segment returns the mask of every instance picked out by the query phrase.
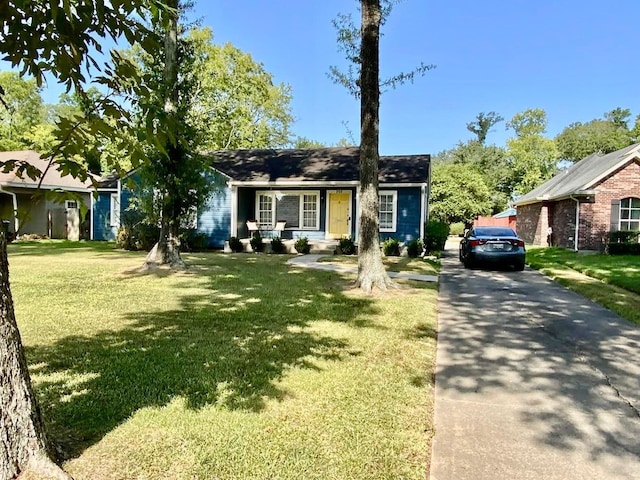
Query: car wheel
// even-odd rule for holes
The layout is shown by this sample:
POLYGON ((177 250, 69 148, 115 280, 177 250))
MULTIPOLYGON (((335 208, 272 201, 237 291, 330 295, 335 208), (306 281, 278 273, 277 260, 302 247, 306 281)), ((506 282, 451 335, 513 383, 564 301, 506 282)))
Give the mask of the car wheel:
POLYGON ((473 267, 474 266, 472 261, 470 260, 472 259, 467 258, 464 262, 463 260, 463 264, 466 269, 472 269, 473 267))
POLYGON ((519 262, 515 264, 514 267, 516 271, 523 271, 525 267, 525 262, 519 262))

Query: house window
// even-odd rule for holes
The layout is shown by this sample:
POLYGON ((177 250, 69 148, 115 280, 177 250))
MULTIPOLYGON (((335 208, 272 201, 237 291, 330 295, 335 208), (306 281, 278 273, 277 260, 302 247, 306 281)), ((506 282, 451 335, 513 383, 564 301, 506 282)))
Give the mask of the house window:
POLYGON ((65 203, 65 209, 69 210, 70 209, 77 209, 78 207, 77 201, 73 200, 66 200, 65 203))
POLYGON ((274 200, 272 195, 266 194, 262 194, 258 196, 258 223, 260 228, 269 228, 273 227, 274 223, 274 200))
POLYGON ((260 228, 269 229, 273 227, 275 223, 275 218, 279 221, 286 221, 286 229, 318 230, 320 222, 319 214, 320 210, 319 206, 320 196, 319 191, 290 191, 285 193, 277 192, 258 192, 257 198, 256 209, 260 228))
POLYGON ((620 221, 619 230, 640 231, 640 198, 629 197, 621 200, 620 205, 620 221))
POLYGON ((302 229, 317 229, 318 227, 319 214, 318 201, 318 194, 314 193, 312 194, 306 194, 302 195, 302 217, 303 215, 302 224, 302 229))
POLYGON ((120 199, 118 193, 113 193, 110 197, 110 226, 120 227, 120 199))
POLYGON ((381 191, 379 194, 379 210, 380 232, 396 232, 397 205, 397 191, 381 191))

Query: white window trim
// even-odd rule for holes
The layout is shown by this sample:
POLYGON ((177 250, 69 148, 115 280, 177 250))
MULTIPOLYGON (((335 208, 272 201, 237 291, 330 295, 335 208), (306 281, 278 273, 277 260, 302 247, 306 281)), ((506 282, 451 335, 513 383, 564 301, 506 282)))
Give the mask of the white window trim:
POLYGON ((110 226, 115 227, 120 227, 120 199, 118 193, 112 193, 110 196, 110 226))
POLYGON ((631 212, 638 209, 631 206, 634 200, 638 199, 640 197, 626 197, 622 199, 621 198, 620 203, 618 217, 619 215, 618 224, 618 230, 631 230, 628 228, 622 229, 622 224, 625 223, 630 226, 631 223, 637 223, 639 226, 639 232, 640 230, 640 219, 631 219, 631 212), (623 219, 622 217, 622 210, 629 210, 629 219, 623 219), (629 207, 622 207, 622 201, 629 200, 629 207))
POLYGON ((275 220, 276 216, 275 214, 276 200, 274 192, 264 191, 266 192, 256 192, 256 203, 255 208, 256 220, 258 224, 259 228, 265 227, 269 228, 273 228, 275 225, 275 220), (260 196, 271 197, 271 224, 266 224, 261 222, 260 217, 260 196))
POLYGON ((293 230, 316 231, 320 230, 320 190, 293 190, 280 192, 274 191, 256 191, 256 216, 259 216, 260 196, 270 196, 272 199, 273 210, 272 208, 272 223, 269 227, 273 228, 278 218, 277 205, 278 196, 298 196, 299 200, 299 210, 298 227, 285 227, 285 230, 293 230), (316 227, 304 227, 304 195, 316 195, 316 220, 315 218, 316 227))
POLYGON ((380 196, 387 196, 392 195, 392 228, 384 228, 380 224, 380 232, 396 232, 397 228, 397 213, 398 209, 397 200, 397 190, 381 190, 377 193, 379 193, 379 204, 380 202, 380 196))

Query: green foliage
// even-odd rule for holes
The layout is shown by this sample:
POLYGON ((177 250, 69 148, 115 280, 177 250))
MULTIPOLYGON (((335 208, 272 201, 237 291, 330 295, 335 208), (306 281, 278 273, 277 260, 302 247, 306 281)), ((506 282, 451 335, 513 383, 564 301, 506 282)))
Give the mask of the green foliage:
POLYGON ((492 205, 491 194, 480 173, 472 166, 461 163, 455 164, 435 164, 432 171, 431 194, 431 216, 445 223, 471 221, 480 215, 488 215, 491 211, 492 205))
POLYGON ((450 225, 450 235, 455 235, 457 236, 464 233, 465 229, 465 224, 462 222, 455 222, 450 225))
POLYGON ((484 144, 488 133, 493 126, 505 119, 495 112, 491 111, 486 114, 484 112, 480 112, 476 117, 475 121, 466 124, 466 128, 477 136, 477 142, 482 145, 484 144))
POLYGON ((425 230, 424 245, 425 251, 430 253, 443 251, 449 234, 449 227, 447 223, 436 220, 430 220, 425 226, 425 230))
POLYGON ((46 126, 46 111, 40 94, 40 90, 34 79, 22 79, 17 72, 0 72, 0 97, 2 101, 0 105, 0 150, 4 151, 34 149, 37 145, 33 141, 38 139, 38 135, 44 135, 46 126))
POLYGON ((339 239, 338 244, 336 251, 337 255, 352 255, 356 254, 356 245, 351 237, 343 237, 339 239))
POLYGON ((271 247, 271 252, 277 254, 281 254, 286 252, 286 247, 283 242, 281 238, 278 236, 276 236, 271 239, 270 243, 271 247))
POLYGON ((186 38, 192 46, 195 59, 193 69, 194 75, 198 77, 200 88, 194 92, 193 107, 189 113, 195 123, 202 123, 207 136, 203 139, 202 149, 209 150, 251 148, 272 148, 285 146, 290 143, 290 126, 294 119, 290 105, 292 98, 291 87, 283 83, 275 84, 273 76, 267 72, 262 64, 254 60, 250 54, 246 53, 229 43, 218 45, 213 44, 213 35, 209 27, 191 30, 186 38))
POLYGON ((517 137, 522 138, 530 136, 542 136, 546 131, 547 125, 546 112, 542 109, 537 108, 533 109, 528 109, 523 112, 517 113, 505 126, 514 130, 517 137))
POLYGON ((640 243, 634 242, 627 242, 623 243, 608 243, 607 250, 610 255, 640 255, 640 243))
POLYGON ((621 231, 614 231, 610 232, 609 236, 610 242, 615 243, 630 243, 637 242, 638 237, 640 236, 640 232, 636 231, 631 231, 623 230, 621 231))
POLYGON ((307 237, 299 237, 296 241, 294 245, 295 248, 298 253, 304 254, 308 254, 310 251, 311 247, 309 241, 307 237))
POLYGON ((257 232, 254 232, 252 237, 250 240, 250 244, 252 248, 253 251, 258 253, 264 251, 265 246, 263 242, 262 237, 259 231, 255 231, 257 232))
POLYGON ((229 247, 234 253, 238 253, 242 252, 244 248, 243 244, 239 238, 234 236, 235 237, 230 237, 228 241, 229 245, 229 247))
POLYGON ((512 196, 511 185, 511 166, 505 149, 494 145, 486 146, 475 140, 464 143, 460 142, 456 147, 439 153, 434 157, 434 166, 443 163, 461 163, 474 168, 482 177, 490 193, 491 203, 491 213, 498 213, 504 210, 512 196))
POLYGON ((136 223, 138 224, 129 225, 125 224, 120 227, 117 234, 116 242, 116 246, 125 250, 136 251, 150 251, 158 240, 159 232, 159 226, 143 223, 136 223))
POLYGON ((585 123, 577 122, 571 124, 554 138, 561 158, 572 162, 576 162, 594 153, 606 154, 623 148, 639 140, 634 130, 629 130, 628 125, 629 110, 617 108, 605 114, 605 119, 595 119, 585 123))
POLYGON ((209 241, 208 236, 204 233, 199 232, 195 229, 186 229, 180 232, 180 247, 181 251, 190 252, 201 252, 209 249, 209 241))
POLYGON ((400 256, 400 243, 397 239, 393 238, 389 238, 385 240, 382 245, 384 256, 400 256))
POLYGON ((511 163, 511 188, 514 195, 522 195, 530 191, 554 176, 557 172, 557 162, 559 158, 559 153, 553 140, 537 135, 530 135, 519 138, 512 138, 507 141, 508 151, 511 163))
POLYGON ((408 257, 412 258, 416 258, 420 256, 424 249, 424 242, 420 239, 411 240, 407 246, 407 253, 408 257))

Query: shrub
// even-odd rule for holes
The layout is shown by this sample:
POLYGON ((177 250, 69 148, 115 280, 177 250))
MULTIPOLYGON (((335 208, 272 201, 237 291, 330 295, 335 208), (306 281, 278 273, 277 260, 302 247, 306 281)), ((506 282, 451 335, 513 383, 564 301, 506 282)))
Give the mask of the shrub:
POLYGON ((383 243, 383 252, 385 256, 400 256, 400 244, 398 240, 394 238, 387 238, 383 243))
POLYGON ((640 232, 636 231, 612 231, 609 235, 611 243, 636 243, 637 239, 640 234, 640 232))
POLYGON ((423 250, 423 243, 421 239, 413 239, 407 246, 407 255, 412 258, 415 258, 421 255, 423 250))
POLYGON ((262 238, 258 230, 257 232, 254 232, 252 237, 250 240, 250 244, 254 252, 263 252, 264 250, 264 245, 262 241, 262 238))
POLYGON ((207 250, 209 246, 209 241, 208 237, 205 233, 201 233, 194 229, 184 230, 180 235, 181 247, 181 251, 192 252, 199 252, 207 250))
POLYGON ((308 254, 310 251, 311 246, 310 245, 307 237, 301 237, 296 240, 295 245, 294 245, 297 252, 303 254, 308 254))
POLYGON ((336 254, 348 255, 352 255, 356 253, 356 247, 354 242, 351 237, 343 237, 339 239, 338 246, 336 250, 336 254))
POLYGON ((238 253, 243 251, 244 247, 241 241, 238 237, 230 237, 228 241, 229 245, 229 247, 234 253, 238 253))
POLYGON ((278 254, 285 253, 286 249, 286 248, 283 242, 280 237, 276 236, 271 239, 271 249, 272 253, 278 254))
POLYGON ((135 251, 140 250, 149 251, 157 242, 159 238, 160 230, 158 226, 141 223, 131 225, 123 225, 118 231, 116 239, 116 246, 123 249, 135 251))
POLYGON ((640 243, 634 243, 628 242, 626 243, 609 243, 607 248, 610 255, 640 255, 640 243))
POLYGON ((449 234, 452 235, 458 236, 464 233, 465 229, 465 224, 462 222, 456 222, 451 224, 449 230, 449 234))
POLYGON ((449 234, 449 226, 443 222, 435 220, 430 220, 425 226, 425 230, 424 245, 425 249, 428 253, 444 251, 446 240, 449 234))

